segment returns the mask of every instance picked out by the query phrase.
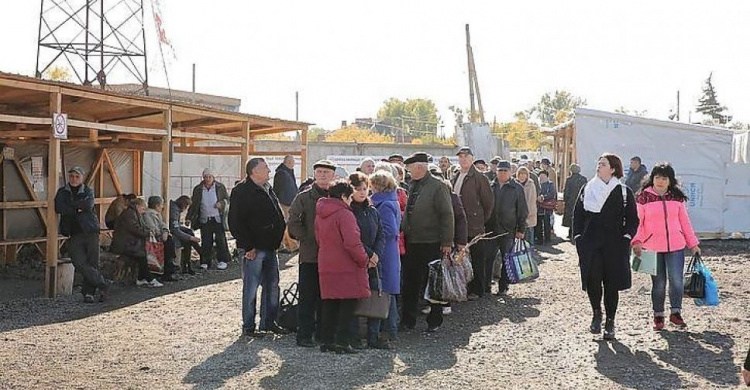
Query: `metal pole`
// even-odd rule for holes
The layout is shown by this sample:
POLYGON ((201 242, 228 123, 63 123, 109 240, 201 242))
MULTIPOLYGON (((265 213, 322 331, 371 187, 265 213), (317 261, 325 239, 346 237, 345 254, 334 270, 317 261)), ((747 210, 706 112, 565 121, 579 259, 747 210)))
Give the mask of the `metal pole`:
POLYGON ((90 49, 89 45, 90 23, 90 4, 91 4, 89 0, 87 0, 86 5, 86 15, 85 36, 84 63, 85 61, 84 81, 84 85, 89 85, 89 55, 90 49))
POLYGON ((104 0, 100 0, 100 74, 101 76, 99 80, 101 89, 105 89, 106 83, 106 76, 104 70, 104 17, 105 19, 104 10, 104 0))
POLYGON ((148 79, 148 67, 146 39, 145 26, 145 13, 143 0, 141 2, 141 27, 143 39, 143 45, 144 67, 144 78, 145 76, 144 85, 144 91, 146 96, 149 96, 148 79))
POLYGON ((37 56, 36 61, 35 76, 40 79, 42 75, 39 71, 39 63, 41 43, 41 33, 42 23, 44 16, 44 0, 39 1, 41 4, 39 21, 38 36, 37 56))
POLYGON ((676 116, 678 123, 680 120, 680 92, 678 89, 677 94, 677 116, 676 116))
POLYGON ((194 62, 192 65, 192 93, 195 94, 196 92, 196 65, 194 62))
POLYGON ((295 93, 295 120, 298 121, 299 121, 299 93, 297 90, 295 93))
POLYGON ((470 96, 470 106, 469 121, 470 123, 474 122, 475 111, 474 92, 474 81, 472 71, 472 57, 470 39, 469 24, 465 24, 466 36, 466 47, 467 51, 468 71, 469 78, 470 96))

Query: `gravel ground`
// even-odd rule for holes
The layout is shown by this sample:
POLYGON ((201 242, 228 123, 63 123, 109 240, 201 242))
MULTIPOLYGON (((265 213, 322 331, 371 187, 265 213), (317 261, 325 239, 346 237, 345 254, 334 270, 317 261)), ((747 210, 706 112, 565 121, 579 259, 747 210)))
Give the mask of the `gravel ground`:
MULTIPOLYGON (((365 351, 355 356, 339 356, 296 347, 293 335, 253 340, 240 338, 240 268, 235 262, 227 271, 209 271, 160 289, 116 287, 109 303, 83 305, 80 294, 52 301, 39 298, 25 298, 0 302, 0 389, 91 389, 190 388, 337 389, 506 388, 561 388, 565 389, 612 388, 739 388, 739 366, 750 343, 750 281, 747 276, 750 257, 747 240, 704 244, 705 259, 721 287, 722 304, 715 308, 700 308, 686 300, 683 316, 690 325, 688 332, 671 329, 657 334, 651 330, 650 281, 646 275, 634 274, 634 288, 621 294, 617 342, 606 343, 586 332, 591 313, 585 293, 580 290, 574 247, 564 241, 542 250, 541 278, 533 283, 513 286, 505 300, 494 296, 456 305, 438 334, 425 334, 423 320, 415 331, 401 334, 394 351, 365 351)), ((296 258, 285 259, 281 285, 286 287, 297 278, 296 258)))

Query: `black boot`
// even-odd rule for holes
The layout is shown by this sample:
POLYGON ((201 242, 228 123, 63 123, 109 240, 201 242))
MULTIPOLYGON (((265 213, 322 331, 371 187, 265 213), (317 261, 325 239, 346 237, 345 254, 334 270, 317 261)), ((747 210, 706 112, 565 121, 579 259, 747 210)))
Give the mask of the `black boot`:
POLYGON ((602 313, 601 309, 596 309, 594 311, 590 327, 590 332, 593 334, 600 334, 601 332, 602 318, 602 313))
POLYGON ((615 322, 614 318, 607 318, 605 325, 605 328, 603 338, 606 340, 614 340, 615 338, 615 322))

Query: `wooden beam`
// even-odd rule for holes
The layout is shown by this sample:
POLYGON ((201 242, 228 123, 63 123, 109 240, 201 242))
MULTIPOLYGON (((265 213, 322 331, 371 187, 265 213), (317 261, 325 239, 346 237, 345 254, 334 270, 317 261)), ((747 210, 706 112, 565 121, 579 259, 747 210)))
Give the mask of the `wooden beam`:
POLYGON ((307 178, 308 172, 307 174, 308 158, 308 129, 306 128, 301 131, 300 147, 301 165, 300 171, 301 175, 301 181, 303 181, 307 178))
POLYGON ((161 152, 161 141, 146 142, 148 141, 124 141, 122 142, 101 142, 100 145, 103 148, 119 150, 137 150, 153 152, 161 152))
MULTIPOLYGON (((291 132, 299 130, 304 130, 301 128, 279 127, 272 127, 264 129, 252 130, 251 133, 256 136, 261 135, 275 134, 287 132, 291 132)), ((304 126, 305 128, 308 126, 304 126)))
POLYGON ((18 138, 22 137, 37 138, 48 138, 52 130, 11 130, 9 131, 0 131, 0 138, 18 138))
POLYGON ((244 142, 241 146, 241 150, 239 176, 240 178, 244 178, 247 173, 246 168, 250 151, 250 126, 248 122, 243 124, 243 136, 244 142))
POLYGON ((0 86, 4 86, 23 89, 46 92, 50 92, 52 94, 60 92, 60 87, 58 86, 44 84, 36 82, 28 81, 17 80, 12 78, 4 77, 0 77, 0 86))
MULTIPOLYGON (((46 296, 50 298, 55 298, 57 294, 57 273, 58 249, 58 217, 54 207, 47 207, 47 231, 45 289, 46 296)), ((60 159, 61 155, 60 140, 54 137, 51 130, 50 133, 48 152, 48 171, 47 204, 53 206, 56 192, 60 186, 60 159)), ((62 94, 59 92, 54 92, 50 94, 50 114, 48 119, 51 125, 52 114, 61 112, 62 100, 62 94)))
POLYGON ((172 106, 172 107, 173 112, 194 115, 201 117, 206 117, 219 119, 223 119, 231 121, 242 122, 247 121, 247 116, 243 114, 238 113, 220 112, 209 110, 176 105, 172 106))
POLYGON ((0 122, 5 122, 17 124, 23 124, 46 125, 52 125, 52 117, 51 113, 49 118, 45 118, 24 116, 0 114, 0 122))
POLYGON ((92 167, 85 182, 87 186, 91 187, 94 179, 97 173, 101 172, 101 166, 103 162, 103 153, 104 155, 103 149, 99 149, 97 153, 96 161, 92 167))
MULTIPOLYGON (((103 155, 114 186, 118 196, 123 194, 122 186, 117 173, 114 165, 112 162, 107 149, 103 149, 103 155)), ((99 182, 103 183, 103 179, 99 182)), ((102 178, 103 176, 103 170, 102 172, 102 178)))
MULTIPOLYGON (((170 163, 170 155, 172 128, 172 109, 170 108, 164 112, 164 120, 166 136, 162 140, 161 151, 162 155, 161 194, 166 206, 169 205, 170 195, 170 180, 171 176, 170 163)), ((165 221, 169 221, 169 207, 164 207, 162 214, 165 221)))
POLYGON ((142 195, 142 153, 140 150, 136 150, 132 152, 133 154, 133 193, 138 196, 142 195))
POLYGON ((101 101, 141 107, 146 107, 161 110, 166 110, 170 106, 166 103, 155 102, 150 100, 118 96, 112 94, 100 92, 92 92, 69 88, 62 88, 61 92, 67 96, 74 96, 97 101, 101 101))
MULTIPOLYGON (((17 209, 47 208, 47 200, 41 200, 39 201, 14 201, 0 202, 0 209, 10 210, 17 209)), ((94 203, 97 204, 108 204, 112 202, 118 198, 115 197, 109 197, 105 198, 95 198, 94 203)))
POLYGON ((176 122, 173 123, 173 128, 206 127, 214 125, 231 124, 236 124, 237 120, 231 120, 222 118, 204 117, 202 118, 189 120, 176 122))
POLYGON ((240 144, 245 142, 245 139, 241 137, 236 137, 213 134, 203 133, 188 132, 176 130, 172 130, 172 138, 191 138, 201 140, 207 140, 227 142, 237 143, 240 144))
POLYGON ((144 108, 139 107, 127 108, 129 109, 113 112, 107 113, 107 115, 99 116, 99 123, 110 123, 120 121, 138 119, 150 117, 163 114, 163 110, 159 110, 149 109, 144 112, 144 108))
MULTIPOLYGON (((77 120, 69 119, 68 122, 68 126, 73 127, 77 127, 87 129, 94 129, 114 132, 125 133, 146 134, 158 136, 164 136, 165 134, 164 130, 158 129, 123 126, 118 125, 77 120)), ((51 125, 51 117, 49 120, 51 125)))
MULTIPOLYGON (((23 184, 32 201, 37 201, 39 200, 33 188, 33 186, 27 175, 25 171, 18 161, 15 159, 11 161, 17 170, 23 184)), ((36 211, 44 228, 47 229, 47 221, 45 215, 37 207, 36 211)))

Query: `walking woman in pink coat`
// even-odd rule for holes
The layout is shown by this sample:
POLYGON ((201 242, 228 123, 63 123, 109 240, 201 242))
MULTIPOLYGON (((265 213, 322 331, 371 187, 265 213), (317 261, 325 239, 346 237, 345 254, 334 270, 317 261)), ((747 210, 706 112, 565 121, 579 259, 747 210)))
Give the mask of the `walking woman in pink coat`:
POLYGON ((695 254, 700 254, 699 242, 693 230, 686 208, 687 197, 679 188, 674 169, 667 162, 655 166, 652 170, 649 178, 636 198, 639 220, 638 232, 632 241, 633 252, 639 257, 644 249, 657 253, 657 275, 652 277, 652 289, 651 293, 654 315, 654 330, 659 331, 665 327, 665 301, 667 278, 669 281, 669 294, 671 307, 669 321, 680 328, 688 327, 681 315, 683 292, 683 277, 685 258, 684 250, 686 246, 695 254))
POLYGON ((377 256, 368 257, 360 237, 360 230, 350 205, 352 201, 353 188, 347 181, 341 180, 336 182, 329 188, 328 197, 319 199, 316 206, 315 235, 319 247, 318 256, 319 277, 322 302, 322 339, 321 352, 352 353, 358 352, 349 344, 353 338, 350 332, 357 300, 371 295, 367 268, 377 266, 377 256))

